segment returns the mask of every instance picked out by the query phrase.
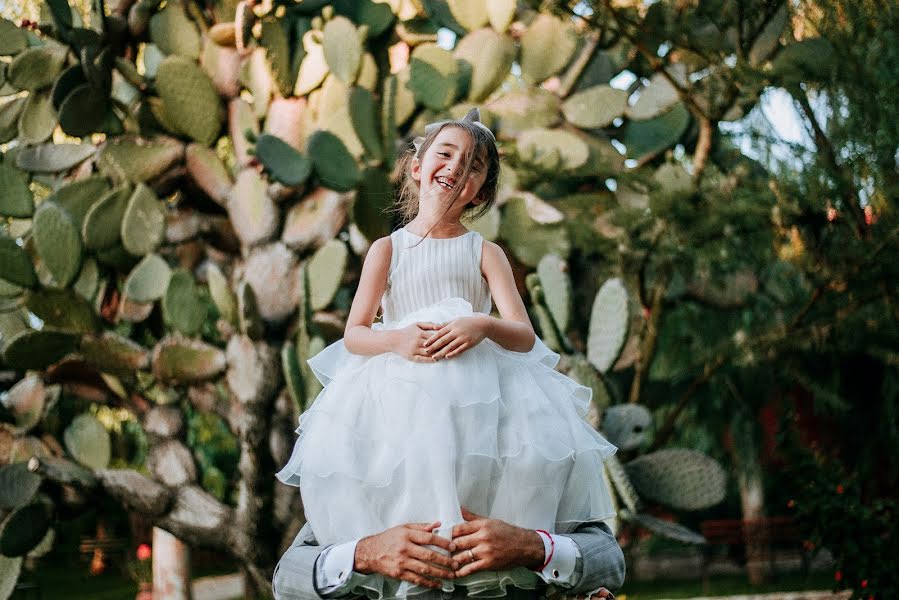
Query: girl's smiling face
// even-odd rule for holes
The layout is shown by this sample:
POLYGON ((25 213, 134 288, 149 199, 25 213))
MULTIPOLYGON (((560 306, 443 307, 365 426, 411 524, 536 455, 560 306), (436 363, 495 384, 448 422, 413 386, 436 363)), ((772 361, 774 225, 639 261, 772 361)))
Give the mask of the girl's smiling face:
POLYGON ((478 193, 486 178, 487 169, 482 156, 474 156, 468 177, 461 181, 470 147, 472 143, 469 133, 458 127, 446 126, 437 135, 420 160, 414 162, 411 168, 411 176, 419 185, 419 203, 431 198, 440 199, 451 197, 455 189, 462 186, 455 204, 465 208, 469 203, 480 204, 478 193))

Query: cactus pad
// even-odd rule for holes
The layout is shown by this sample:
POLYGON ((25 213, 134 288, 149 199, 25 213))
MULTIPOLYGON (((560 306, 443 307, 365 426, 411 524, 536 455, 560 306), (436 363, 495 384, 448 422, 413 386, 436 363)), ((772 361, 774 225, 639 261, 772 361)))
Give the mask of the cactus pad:
POLYGON ((503 216, 500 227, 500 235, 508 244, 514 255, 524 264, 531 267, 536 267, 543 256, 552 253, 566 259, 572 249, 565 223, 545 224, 539 223, 532 218, 528 212, 524 198, 511 198, 503 207, 503 216))
POLYGON ((622 451, 628 451, 636 449, 645 442, 652 422, 652 418, 649 412, 644 406, 636 404, 622 404, 608 407, 604 412, 602 424, 602 432, 608 440, 622 451))
POLYGON ((44 265, 52 276, 52 283, 59 287, 66 287, 75 279, 81 267, 82 255, 81 237, 73 219, 62 207, 52 202, 44 202, 36 212, 33 221, 33 234, 36 249, 44 265))
POLYGON ((78 333, 87 333, 95 331, 98 325, 97 317, 90 303, 70 289, 56 290, 44 288, 27 292, 25 299, 25 305, 30 312, 42 320, 44 325, 57 330, 78 333))
POLYGON ((94 155, 97 148, 91 144, 80 144, 64 143, 62 144, 46 144, 25 148, 18 155, 16 161, 18 167, 24 171, 54 173, 68 170, 94 155))
POLYGON ((480 29, 467 35, 459 41, 454 51, 454 56, 471 64, 472 73, 467 96, 470 101, 479 102, 487 98, 504 80, 509 74, 514 59, 516 55, 516 49, 512 38, 498 33, 490 29, 480 29))
POLYGON ((108 330, 99 336, 88 335, 83 337, 80 346, 80 354, 87 363, 104 372, 119 376, 133 375, 136 371, 146 369, 149 365, 149 352, 143 347, 130 339, 108 330))
POLYGON ((66 449, 77 462, 91 469, 103 469, 108 466, 111 456, 111 439, 109 433, 96 417, 89 413, 85 413, 75 417, 65 431, 63 437, 66 449))
POLYGON ((19 218, 26 218, 32 216, 34 209, 33 195, 21 173, 7 163, 0 163, 0 216, 19 218))
POLYGON ((46 392, 44 384, 40 377, 33 374, 18 381, 9 391, 6 397, 2 399, 2 405, 15 419, 15 424, 18 431, 23 433, 29 431, 41 420, 46 402, 46 392))
POLYGON ((207 271, 207 277, 209 293, 222 319, 232 324, 237 325, 237 304, 236 299, 228 284, 227 280, 217 265, 213 264, 209 264, 207 271))
POLYGON ((690 116, 688 111, 682 103, 678 103, 670 110, 662 115, 646 121, 629 121, 622 141, 627 148, 628 157, 639 160, 662 151, 676 144, 687 128, 690 122, 690 116))
POLYGON ((151 41, 166 55, 179 55, 195 60, 199 58, 201 41, 200 35, 192 21, 187 17, 181 4, 176 2, 168 2, 165 8, 152 17, 149 24, 151 41))
POLYGON ((312 161, 303 155, 281 139, 273 135, 263 134, 258 137, 255 149, 256 157, 263 165, 270 177, 274 180, 291 187, 299 186, 307 180, 312 171, 312 161))
POLYGON ((365 149, 366 154, 376 162, 382 159, 382 146, 378 130, 375 101, 371 92, 362 87, 355 87, 350 90, 347 101, 350 115, 355 132, 365 149))
POLYGON ((12 239, 0 234, 0 278, 10 283, 24 287, 31 287, 38 281, 29 255, 12 239))
POLYGON ((486 4, 488 19, 491 27, 499 33, 505 32, 514 19, 516 10, 516 0, 489 0, 486 4))
POLYGON ((315 166, 316 173, 322 184, 331 189, 338 191, 350 191, 360 182, 361 174, 353 158, 342 141, 332 133, 327 131, 316 131, 307 142, 307 151, 315 166))
POLYGON ((190 274, 184 271, 179 270, 172 273, 168 287, 162 301, 163 316, 166 323, 172 328, 188 336, 197 334, 205 321, 207 313, 207 308, 198 295, 198 290, 193 278, 190 274))
POLYGON ((33 92, 28 95, 18 122, 19 130, 18 141, 24 144, 37 144, 45 141, 51 136, 57 124, 56 115, 49 92, 33 92))
POLYGON ((614 278, 606 281, 595 297, 591 312, 587 344, 587 358, 600 372, 604 373, 608 371, 618 356, 626 336, 629 320, 627 291, 619 279, 614 278))
POLYGON ((150 181, 165 172, 175 163, 181 160, 184 154, 184 145, 172 138, 158 136, 151 140, 134 137, 123 137, 108 141, 101 150, 98 159, 98 165, 100 172, 118 182, 129 181, 134 183, 150 181))
POLYGON ((570 324, 571 288, 571 283, 567 271, 567 264, 559 257, 553 254, 548 254, 541 259, 537 267, 537 272, 542 286, 545 303, 553 318, 560 332, 566 332, 570 324))
POLYGON ((538 84, 558 72, 567 65, 573 55, 577 45, 576 37, 572 27, 561 20, 548 14, 539 14, 531 23, 521 38, 521 54, 519 60, 523 79, 530 83, 538 84))
POLYGON ((151 189, 143 184, 138 184, 129 200, 121 222, 121 239, 123 247, 130 253, 137 256, 141 256, 154 252, 164 238, 165 216, 163 206, 151 189))
POLYGON ((615 89, 608 85, 598 85, 581 91, 567 98, 562 105, 562 110, 568 122, 580 128, 596 128, 607 127, 617 118, 623 115, 627 106, 628 93, 624 90, 615 89))
POLYGON ((39 331, 31 330, 26 330, 19 333, 10 339, 4 348, 3 357, 7 366, 19 369, 42 369, 54 363, 77 348, 78 337, 71 333, 44 329, 39 331))
POLYGON ((568 170, 574 170, 585 165, 590 157, 590 150, 587 144, 579 137, 573 133, 560 129, 535 128, 526 130, 519 135, 517 143, 519 155, 528 163, 549 167, 549 171, 558 168, 568 170), (558 156, 559 162, 554 166, 545 165, 543 161, 549 156, 558 156))
POLYGON ((393 203, 393 188, 388 175, 383 169, 372 167, 364 171, 360 185, 353 204, 353 219, 359 229, 368 240, 373 241, 390 233, 390 220, 386 212, 393 203))
POLYGON ((447 51, 434 44, 421 44, 413 51, 410 64, 410 76, 407 86, 413 93, 418 102, 433 110, 442 110, 448 108, 455 100, 459 87, 459 68, 454 57, 447 51))
POLYGON ((179 337, 169 336, 160 341, 153 350, 152 365, 154 375, 160 380, 168 383, 181 384, 187 384, 200 382, 211 379, 224 372, 226 365, 225 353, 220 349, 198 340, 190 340, 179 337))
POLYGON ((167 120, 181 133, 202 144, 209 146, 218 138, 224 119, 224 109, 220 98, 211 79, 195 61, 181 56, 169 56, 159 66, 156 77, 156 87, 162 101, 167 120))
POLYGON ((637 513, 629 510, 621 510, 618 515, 625 521, 639 525, 661 536, 681 542, 699 545, 707 543, 706 539, 701 535, 675 522, 658 518, 650 515, 637 513))
POLYGON ((93 250, 102 250, 115 247, 120 239, 121 223, 128 205, 128 201, 131 194, 131 186, 123 185, 108 192, 93 204, 84 216, 82 227, 82 233, 84 241, 86 247, 93 250))
POLYGON ((482 0, 446 0, 454 20, 468 31, 473 31, 482 27, 488 23, 488 11, 485 5, 489 3, 482 0))
POLYGON ((0 532, 0 553, 7 557, 19 557, 25 555, 40 543, 48 531, 50 524, 50 516, 47 503, 41 502, 35 502, 16 509, 6 519, 0 532))
POLYGON ((671 448, 641 456, 631 461, 625 467, 634 486, 643 497, 674 509, 692 511, 705 509, 720 503, 724 499, 726 492, 726 476, 724 471, 716 461, 702 453, 694 450, 678 448, 671 448))
POLYGON ((22 90, 34 91, 46 88, 52 85, 62 70, 64 65, 68 48, 57 43, 50 43, 42 46, 29 48, 18 54, 8 66, 6 76, 9 83, 17 89, 22 90))
POLYGON ((362 59, 362 45, 355 26, 351 20, 341 16, 337 16, 326 23, 323 32, 323 47, 324 57, 332 73, 346 85, 352 85, 355 81, 362 59))
POLYGON ((156 254, 147 254, 132 270, 125 281, 124 290, 127 297, 132 301, 140 303, 149 303, 161 298, 167 290, 172 271, 165 260, 156 254))
POLYGON ((345 244, 338 240, 331 240, 318 249, 309 261, 307 268, 309 274, 311 307, 312 311, 326 308, 331 302, 339 287, 342 280, 348 256, 348 252, 345 244))
POLYGON ((28 504, 34 497, 42 481, 41 477, 28 470, 27 463, 21 462, 7 465, 0 467, 0 509, 9 510, 28 504))
MULTIPOLYGON (((6 56, 15 55, 19 53, 27 47, 28 43, 25 30, 18 27, 11 21, 4 18, 0 18, 0 56, 6 56)), ((0 597, 3 597, 1 593, 0 597)))
POLYGON ((225 203, 233 183, 224 164, 213 150, 202 145, 193 143, 187 146, 185 156, 186 166, 190 175, 200 188, 215 201, 221 204, 225 203))
POLYGON ((244 246, 252 246, 263 242, 271 238, 277 230, 279 214, 273 200, 268 196, 266 183, 254 169, 243 169, 238 175, 233 189, 228 201, 228 211, 236 234, 244 246))

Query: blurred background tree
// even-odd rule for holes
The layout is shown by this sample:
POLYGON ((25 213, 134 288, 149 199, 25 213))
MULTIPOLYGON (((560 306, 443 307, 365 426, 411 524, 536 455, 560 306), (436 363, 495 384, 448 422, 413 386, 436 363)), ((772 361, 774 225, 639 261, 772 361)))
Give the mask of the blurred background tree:
MULTIPOLYGON (((0 30, 0 216, 0 338, 3 397, 0 461, 3 579, 0 590, 11 589, 26 554, 48 549, 51 525, 101 491, 192 545, 218 548, 242 564, 253 590, 265 594, 275 561, 303 521, 298 495, 272 478, 292 447, 296 417, 321 389, 304 360, 340 336, 369 242, 399 225, 390 217, 392 157, 427 123, 477 107, 498 136, 505 165, 498 207, 470 226, 505 247, 541 337, 564 356, 560 367, 594 389, 594 422, 622 451, 609 467, 622 520, 689 543, 703 537, 664 516, 710 509, 724 498, 726 478, 719 461, 734 473, 742 519, 785 513, 787 501, 818 477, 807 470, 779 477, 783 465, 848 464, 861 507, 895 494, 897 355, 896 132, 897 8, 872 2, 788 2, 771 0, 548 2, 432 0, 266 2, 125 0, 74 7, 50 0, 4 9, 0 30), (783 105, 808 134, 791 143, 768 119, 773 98, 783 105), (777 444, 777 433, 797 429, 793 444, 777 444)), ((848 569, 844 584, 889 598, 894 582, 877 559, 848 569)), ((801 521, 821 543, 830 524, 811 511, 801 521)))

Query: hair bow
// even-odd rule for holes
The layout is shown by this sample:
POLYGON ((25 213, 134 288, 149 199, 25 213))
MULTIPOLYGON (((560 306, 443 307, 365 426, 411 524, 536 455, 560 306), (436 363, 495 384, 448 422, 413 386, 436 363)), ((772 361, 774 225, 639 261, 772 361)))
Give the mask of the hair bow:
POLYGON ((470 123, 478 127, 486 133, 495 144, 496 139, 493 133, 487 126, 480 122, 480 113, 478 108, 472 108, 462 120, 446 120, 433 123, 426 125, 425 130, 425 136, 417 136, 413 141, 417 156, 426 137, 434 131, 447 124, 458 122, 463 122, 470 123))

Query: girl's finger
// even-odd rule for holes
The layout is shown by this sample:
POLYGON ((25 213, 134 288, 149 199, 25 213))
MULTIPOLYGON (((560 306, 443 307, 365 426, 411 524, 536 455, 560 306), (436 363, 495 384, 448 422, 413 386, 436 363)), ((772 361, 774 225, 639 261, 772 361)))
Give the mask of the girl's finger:
POLYGON ((467 342, 463 341, 460 345, 446 354, 446 357, 449 358, 460 355, 462 353, 470 347, 467 342))
POLYGON ((424 345, 432 352, 438 352, 451 338, 452 332, 447 332, 440 334, 439 332, 430 339, 426 341, 424 345))

